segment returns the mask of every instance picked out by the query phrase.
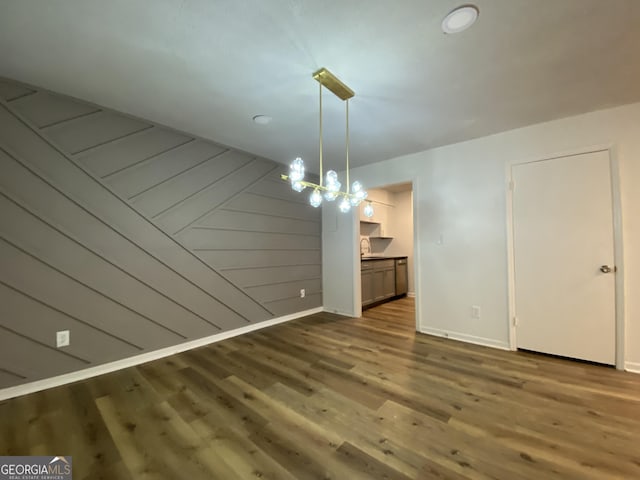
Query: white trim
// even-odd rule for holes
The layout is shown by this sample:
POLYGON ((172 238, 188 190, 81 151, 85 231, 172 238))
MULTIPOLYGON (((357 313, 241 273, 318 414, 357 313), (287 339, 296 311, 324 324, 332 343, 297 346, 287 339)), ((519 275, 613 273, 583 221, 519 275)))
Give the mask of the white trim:
POLYGON ((408 292, 407 295, 407 297, 412 298, 416 298, 416 293, 414 292, 408 292))
POLYGON ((517 315, 515 303, 515 253, 513 241, 513 219, 512 215, 513 201, 513 191, 510 186, 513 180, 512 166, 590 153, 607 152, 609 157, 612 195, 614 246, 614 258, 617 271, 615 278, 615 313, 616 335, 616 368, 620 370, 625 369, 629 362, 624 363, 625 347, 625 293, 621 195, 619 165, 615 144, 602 144, 593 146, 569 150, 548 155, 535 157, 525 160, 517 160, 506 164, 506 193, 507 203, 506 207, 507 227, 508 297, 508 306, 509 344, 511 350, 517 350, 516 328, 513 319, 517 315))
POLYGON ((634 373, 640 374, 640 363, 634 362, 626 362, 625 365, 625 370, 629 372, 634 373))
POLYGON ((423 295, 415 295, 422 290, 420 289, 421 281, 421 263, 420 238, 420 231, 419 200, 418 202, 419 193, 418 176, 412 179, 412 190, 413 230, 413 260, 414 282, 414 292, 411 292, 415 298, 414 309, 415 307, 415 325, 416 331, 420 331, 422 315, 422 299, 423 295))
POLYGON ((548 154, 531 156, 527 158, 521 158, 521 159, 508 162, 508 165, 519 165, 556 159, 565 157, 605 151, 610 151, 613 147, 613 143, 604 143, 583 147, 579 147, 563 150, 548 154))
POLYGON ((322 306, 311 309, 249 325, 206 337, 119 360, 73 372, 0 390, 0 401, 79 381, 156 360, 189 350, 197 348, 254 331, 314 314, 323 312, 322 306))
POLYGON ((356 317, 349 312, 344 312, 337 309, 326 309, 326 308, 321 311, 324 312, 339 315, 351 318, 358 318, 360 317, 356 317))
POLYGON ((359 245, 360 233, 360 218, 359 213, 360 211, 359 206, 351 209, 351 221, 353 241, 352 242, 352 269, 353 273, 352 280, 352 293, 353 291, 352 300, 352 314, 347 316, 358 318, 362 317, 362 303, 361 280, 361 258, 359 245))
POLYGON ((615 283, 616 347, 616 368, 622 371, 625 367, 625 340, 626 336, 625 331, 625 284, 624 279, 625 275, 624 260, 622 213, 620 175, 617 148, 612 146, 608 149, 610 162, 610 169, 612 196, 614 240, 614 265, 616 266, 615 283))
POLYGON ((506 209, 507 257, 508 275, 507 279, 508 297, 508 320, 509 348, 513 351, 517 350, 516 332, 514 319, 516 314, 515 303, 515 256, 513 226, 513 187, 514 189, 513 179, 512 164, 507 163, 506 168, 506 209))
POLYGON ((489 338, 481 337, 445 330, 429 327, 421 327, 419 330, 420 333, 442 337, 450 339, 483 346, 505 350, 511 350, 508 343, 489 338))

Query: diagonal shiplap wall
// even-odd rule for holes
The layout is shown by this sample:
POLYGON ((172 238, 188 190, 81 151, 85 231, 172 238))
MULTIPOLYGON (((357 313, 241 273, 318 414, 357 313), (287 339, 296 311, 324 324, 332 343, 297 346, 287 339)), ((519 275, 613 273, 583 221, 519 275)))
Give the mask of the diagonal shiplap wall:
POLYGON ((0 78, 0 388, 54 376, 320 306, 322 302, 321 282, 320 215, 279 180, 282 165, 146 122, 0 78), (71 346, 55 349, 55 331, 71 330, 71 346), (306 298, 299 298, 300 288, 306 289, 306 298))

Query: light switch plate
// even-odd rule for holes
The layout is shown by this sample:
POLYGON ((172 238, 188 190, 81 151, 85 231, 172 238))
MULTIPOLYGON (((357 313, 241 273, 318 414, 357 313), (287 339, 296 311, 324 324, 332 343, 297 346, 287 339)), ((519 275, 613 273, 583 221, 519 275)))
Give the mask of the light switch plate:
POLYGON ((60 331, 56 332, 56 344, 57 348, 68 346, 70 345, 70 331, 68 330, 63 330, 65 331, 60 331))

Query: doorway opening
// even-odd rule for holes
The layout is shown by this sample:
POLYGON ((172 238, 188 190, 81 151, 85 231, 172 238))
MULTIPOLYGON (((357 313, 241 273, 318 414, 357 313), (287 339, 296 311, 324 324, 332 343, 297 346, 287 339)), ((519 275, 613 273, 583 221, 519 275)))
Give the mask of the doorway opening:
POLYGON ((369 199, 375 200, 373 216, 367 217, 364 213, 364 203, 360 206, 358 214, 358 249, 360 256, 360 303, 363 310, 383 303, 390 302, 406 297, 415 298, 414 240, 414 221, 413 186, 411 181, 368 189, 369 199))

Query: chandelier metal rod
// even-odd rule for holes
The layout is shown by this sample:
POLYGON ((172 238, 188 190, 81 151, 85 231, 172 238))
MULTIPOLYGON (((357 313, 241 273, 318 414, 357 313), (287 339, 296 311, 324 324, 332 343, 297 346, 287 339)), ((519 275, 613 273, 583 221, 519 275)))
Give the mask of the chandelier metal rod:
POLYGON ((323 119, 322 96, 322 83, 319 83, 319 164, 320 182, 320 186, 324 185, 323 184, 323 119))
POLYGON ((349 98, 346 101, 346 192, 348 195, 350 191, 349 162, 349 98))

